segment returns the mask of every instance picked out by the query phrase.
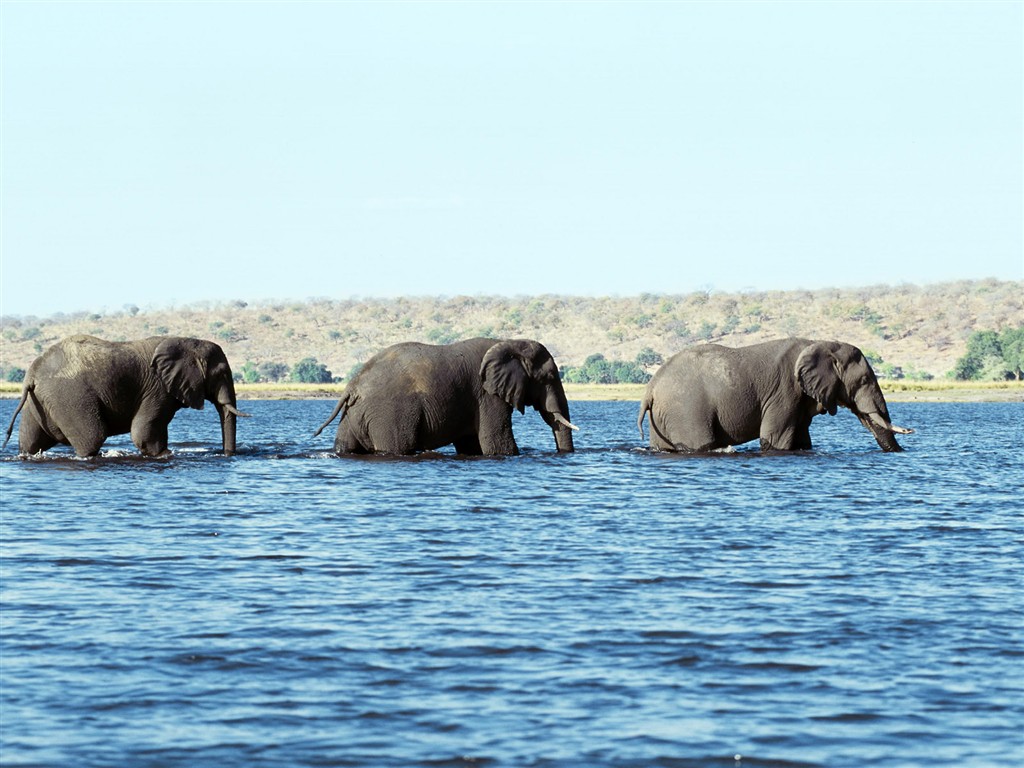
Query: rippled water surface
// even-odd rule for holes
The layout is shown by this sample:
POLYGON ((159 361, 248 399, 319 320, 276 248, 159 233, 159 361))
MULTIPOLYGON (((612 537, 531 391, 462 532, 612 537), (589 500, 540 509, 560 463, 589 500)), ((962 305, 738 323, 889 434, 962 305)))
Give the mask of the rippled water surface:
MULTIPOLYGON (((578 453, 556 456, 550 433, 533 412, 514 420, 522 457, 472 460, 442 454, 408 459, 340 459, 329 453, 333 434, 308 437, 334 403, 254 401, 241 405, 255 417, 239 422, 239 456, 220 457, 215 412, 182 412, 170 426, 173 458, 139 459, 125 436, 110 440, 98 461, 79 461, 59 449, 43 460, 17 460, 10 445, 2 456, 0 761, 5 766, 904 766, 1014 766, 1024 764, 1024 681, 1022 552, 1024 404, 892 404, 893 420, 917 429, 902 454, 884 454, 850 414, 815 419, 813 453, 763 456, 751 448, 713 457, 664 456, 644 451, 635 427, 636 403, 572 403, 578 453)), ((6 426, 15 402, 3 401, 0 420, 6 426)))

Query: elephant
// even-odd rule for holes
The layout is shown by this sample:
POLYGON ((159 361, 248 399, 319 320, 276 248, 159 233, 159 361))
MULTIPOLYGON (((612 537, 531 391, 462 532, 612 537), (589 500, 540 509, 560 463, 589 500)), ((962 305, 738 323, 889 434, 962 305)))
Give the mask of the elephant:
POLYGON ((902 451, 893 433, 908 434, 913 430, 893 425, 876 376, 861 350, 849 343, 788 338, 737 348, 708 344, 684 350, 670 358, 650 379, 641 404, 637 424, 643 440, 643 420, 650 413, 650 448, 661 451, 702 452, 726 448, 759 438, 761 451, 811 450, 809 426, 815 414, 836 414, 838 405, 852 410, 885 452, 902 451))
POLYGON ((7 431, 6 447, 19 413, 24 409, 19 427, 19 453, 31 455, 44 451, 58 444, 70 445, 79 457, 95 457, 108 436, 129 433, 134 444, 144 456, 161 456, 167 452, 169 422, 182 406, 202 410, 205 399, 213 403, 220 417, 224 454, 233 455, 236 447, 236 417, 249 415, 237 410, 232 371, 221 347, 210 341, 193 338, 159 336, 124 342, 111 342, 87 335, 75 335, 57 342, 32 363, 24 380, 21 397, 7 431))
POLYGON ((452 444, 460 455, 519 455, 510 420, 513 407, 524 413, 525 406, 533 406, 552 430, 558 452, 572 452, 574 448, 568 405, 554 358, 540 342, 526 339, 502 340, 487 338, 476 338, 445 345, 404 342, 385 348, 370 359, 346 387, 329 419, 314 432, 316 437, 342 412, 333 448, 338 455, 375 453, 407 455, 452 444))

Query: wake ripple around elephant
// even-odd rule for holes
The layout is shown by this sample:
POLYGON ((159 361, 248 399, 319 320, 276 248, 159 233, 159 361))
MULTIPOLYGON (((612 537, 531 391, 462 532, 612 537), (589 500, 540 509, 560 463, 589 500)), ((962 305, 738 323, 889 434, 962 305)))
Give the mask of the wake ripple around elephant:
POLYGON ((761 450, 803 450, 812 448, 809 427, 814 416, 826 413, 836 415, 838 405, 850 409, 886 452, 902 451, 894 435, 913 432, 891 423, 887 406, 872 368, 859 348, 843 342, 789 338, 738 348, 709 344, 682 351, 668 360, 650 380, 642 401, 637 423, 642 437, 644 416, 650 415, 650 448, 662 451, 701 452, 725 448, 759 438, 761 450))
POLYGON ((194 338, 157 336, 135 341, 111 342, 87 335, 76 335, 55 343, 31 364, 24 381, 21 398, 9 425, 4 443, 6 447, 20 412, 19 453, 28 455, 42 452, 58 444, 70 445, 79 457, 95 457, 108 436, 128 433, 142 455, 157 456, 167 453, 169 423, 182 406, 202 410, 205 401, 213 402, 221 421, 224 454, 234 454, 236 443, 236 417, 249 415, 238 411, 232 372, 222 348, 213 342, 194 338))
POLYGON ((402 455, 453 445, 458 453, 473 455, 517 455, 519 451, 512 432, 512 408, 524 412, 526 405, 535 408, 552 430, 558 452, 574 451, 572 430, 578 429, 569 421, 569 408, 556 365, 549 351, 537 341, 526 339, 503 340, 476 338, 444 346, 411 342, 389 346, 370 359, 347 386, 330 417, 314 432, 316 437, 341 413, 333 449, 339 454, 380 453, 402 455))

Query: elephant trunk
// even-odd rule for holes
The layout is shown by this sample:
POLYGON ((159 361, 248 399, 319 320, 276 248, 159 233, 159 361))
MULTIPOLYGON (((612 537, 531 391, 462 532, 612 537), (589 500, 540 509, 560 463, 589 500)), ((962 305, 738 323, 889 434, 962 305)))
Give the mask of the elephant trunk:
POLYGON ((886 452, 900 452, 904 450, 898 443, 895 438, 893 430, 883 428, 877 424, 871 418, 859 416, 861 421, 867 429, 871 432, 881 449, 886 452))
POLYGON ((573 425, 565 418, 564 422, 557 419, 562 415, 556 413, 555 417, 558 425, 552 428, 556 444, 557 451, 565 453, 574 452, 574 447, 572 431, 578 428, 573 425))
POLYGON ((550 389, 547 394, 544 405, 538 409, 547 424, 551 427, 556 444, 557 451, 563 453, 574 452, 574 446, 572 432, 578 429, 569 419, 569 407, 563 390, 559 387, 550 389))
POLYGON ((872 392, 858 392, 852 409, 855 414, 864 426, 871 432, 881 449, 886 452, 899 452, 904 451, 895 438, 895 433, 906 434, 912 433, 913 430, 891 424, 886 403, 880 389, 876 386, 872 392))
POLYGON ((217 408, 220 416, 223 442, 223 450, 225 455, 230 456, 235 453, 236 445, 236 415, 225 405, 217 404, 217 408))
POLYGON ((236 406, 236 398, 233 383, 229 380, 220 386, 213 401, 220 418, 222 433, 223 448, 224 454, 229 456, 234 454, 236 449, 236 427, 237 417, 248 417, 249 414, 239 411, 236 406))
POLYGON ((877 412, 872 412, 866 416, 858 415, 863 424, 872 434, 883 451, 890 452, 902 452, 902 448, 895 439, 895 433, 904 434, 911 434, 913 430, 892 424, 887 417, 877 412))

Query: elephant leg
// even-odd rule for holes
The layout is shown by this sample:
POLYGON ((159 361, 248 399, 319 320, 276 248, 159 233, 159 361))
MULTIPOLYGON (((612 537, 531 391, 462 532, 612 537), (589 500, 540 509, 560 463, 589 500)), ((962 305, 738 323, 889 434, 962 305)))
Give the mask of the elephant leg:
POLYGON ((71 444, 75 451, 77 456, 83 458, 95 457, 99 452, 105 440, 105 436, 101 431, 96 432, 91 432, 85 438, 79 437, 71 439, 71 444))
POLYGON ((396 455, 410 455, 427 448, 416 439, 416 430, 398 426, 394 428, 379 429, 370 431, 370 440, 372 452, 396 455))
POLYGON ((78 457, 87 458, 97 456, 107 436, 100 413, 98 404, 82 400, 74 401, 74 406, 59 399, 55 404, 52 400, 47 404, 47 420, 63 434, 57 441, 70 445, 78 457))
POLYGON ((489 430, 485 429, 483 422, 478 437, 478 443, 480 447, 480 453, 484 455, 519 455, 519 450, 513 435, 510 417, 506 423, 498 425, 489 430))
MULTIPOLYGON (((795 419, 776 418, 765 418, 762 422, 760 432, 760 447, 762 451, 778 450, 787 451, 799 448, 798 441, 799 429, 795 419)), ((806 439, 809 443, 809 432, 806 439)))
POLYGON ((44 430, 32 409, 27 408, 22 411, 19 426, 19 451, 24 454, 32 455, 46 450, 58 444, 58 440, 44 430))
POLYGON ((365 454, 371 452, 371 449, 364 445, 353 432, 351 426, 351 420, 347 421, 344 418, 338 429, 334 445, 334 451, 338 454, 365 454))
POLYGON ((651 446, 657 450, 680 452, 706 452, 730 444, 717 439, 715 431, 716 418, 713 412, 707 413, 686 413, 680 421, 669 414, 659 414, 659 429, 651 428, 651 446), (660 432, 660 426, 665 426, 665 433, 660 432), (656 437, 659 445, 655 446, 656 437))
POLYGON ((167 453, 168 435, 168 424, 161 420, 144 420, 137 418, 133 422, 131 428, 131 437, 132 441, 144 456, 160 456, 167 453))
POLYGON ((417 438, 422 415, 418 409, 409 404, 403 404, 383 414, 377 413, 371 416, 364 411, 352 409, 346 412, 338 428, 334 445, 334 451, 339 454, 359 454, 380 453, 398 455, 408 455, 414 453, 421 446, 417 438))
POLYGON ((659 435, 652 430, 649 439, 649 449, 656 451, 669 451, 673 450, 673 446, 659 437, 659 435))
POLYGON ((409 402, 396 404, 393 410, 387 414, 387 418, 375 418, 368 423, 367 429, 373 452, 397 455, 410 455, 422 450, 430 450, 447 444, 449 440, 439 438, 431 428, 425 416, 423 407, 416 400, 409 402))
POLYGON ((671 432, 674 436, 674 431, 667 426, 663 414, 657 413, 652 409, 650 413, 650 429, 649 446, 652 450, 672 452, 679 451, 688 451, 688 448, 673 441, 672 437, 667 433, 671 432))
POLYGON ((673 450, 687 450, 700 453, 711 451, 717 448, 723 447, 728 444, 718 440, 715 435, 714 425, 710 421, 702 422, 698 426, 693 426, 685 432, 686 438, 685 444, 677 444, 673 446, 673 450))
POLYGON ((788 451, 795 450, 796 448, 792 434, 776 433, 760 436, 760 450, 764 452, 771 451, 788 451))
POLYGON ((476 438, 482 455, 519 455, 519 450, 512 431, 512 407, 496 397, 485 395, 479 406, 475 430, 476 438))

